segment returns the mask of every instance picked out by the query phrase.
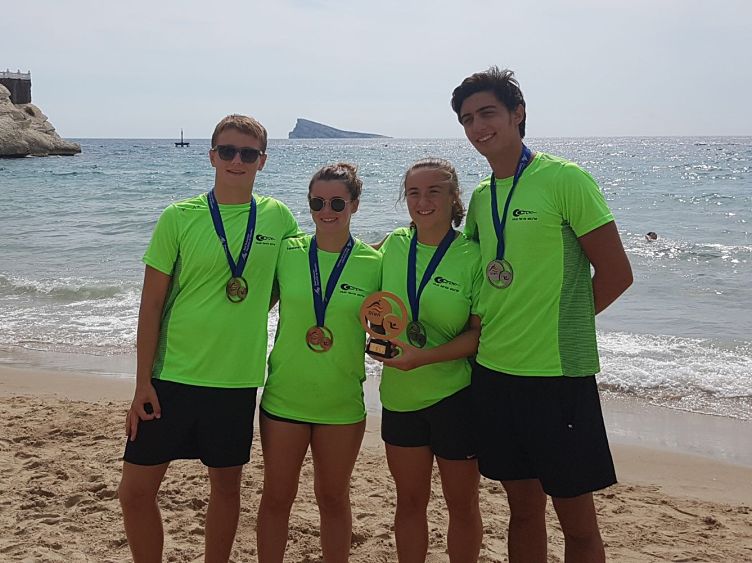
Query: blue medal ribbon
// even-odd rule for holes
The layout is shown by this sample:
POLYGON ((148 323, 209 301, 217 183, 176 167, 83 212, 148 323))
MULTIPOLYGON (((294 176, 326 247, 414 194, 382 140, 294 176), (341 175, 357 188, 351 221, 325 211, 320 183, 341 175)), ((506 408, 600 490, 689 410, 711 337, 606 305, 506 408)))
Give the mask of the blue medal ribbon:
POLYGON ((419 315, 419 306, 422 293, 443 258, 448 250, 455 237, 455 231, 450 227, 446 234, 435 251, 425 271, 421 280, 420 286, 416 288, 417 275, 416 271, 417 253, 417 228, 415 231, 411 240, 408 256, 407 277, 407 292, 413 321, 418 321, 419 315))
POLYGON ((505 253, 505 239, 504 234, 508 211, 513 193, 524 171, 530 163, 532 156, 532 151, 523 144, 521 153, 513 180, 512 186, 508 194, 505 204, 502 218, 499 217, 498 204, 495 175, 492 172, 490 185, 491 195, 491 200, 492 216, 494 227, 497 237, 497 245, 496 260, 503 260, 505 253))
POLYGON ((234 260, 230 251, 221 216, 218 203, 213 188, 207 195, 208 204, 215 230, 219 238, 224 250, 231 271, 232 277, 242 277, 250 252, 252 246, 256 222, 256 202, 252 195, 251 198, 250 207, 244 240, 237 263, 234 260))
POLYGON ((322 288, 320 271, 317 253, 318 248, 315 235, 312 239, 309 250, 309 263, 315 315, 318 327, 324 327, 326 309, 336 286, 354 246, 354 240, 351 235, 347 242, 340 252, 338 259, 329 277, 326 288, 326 293, 322 296, 322 288))

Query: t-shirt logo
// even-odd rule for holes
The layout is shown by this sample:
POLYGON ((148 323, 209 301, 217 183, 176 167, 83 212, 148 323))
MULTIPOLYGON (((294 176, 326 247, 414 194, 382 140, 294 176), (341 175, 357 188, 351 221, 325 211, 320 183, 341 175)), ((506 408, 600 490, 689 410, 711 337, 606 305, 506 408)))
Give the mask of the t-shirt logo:
POLYGON ((538 221, 537 211, 531 210, 526 210, 517 208, 512 211, 513 221, 538 221))
POLYGON ((341 292, 346 294, 353 295, 359 297, 365 297, 366 295, 365 290, 347 283, 341 283, 340 288, 341 292))
POLYGON ((276 246, 276 241, 275 237, 269 236, 262 234, 256 234, 255 237, 256 242, 262 245, 267 246, 276 246))
POLYGON ((458 292, 459 284, 446 278, 442 276, 435 276, 433 279, 435 285, 439 286, 443 289, 448 290, 454 292, 458 292))

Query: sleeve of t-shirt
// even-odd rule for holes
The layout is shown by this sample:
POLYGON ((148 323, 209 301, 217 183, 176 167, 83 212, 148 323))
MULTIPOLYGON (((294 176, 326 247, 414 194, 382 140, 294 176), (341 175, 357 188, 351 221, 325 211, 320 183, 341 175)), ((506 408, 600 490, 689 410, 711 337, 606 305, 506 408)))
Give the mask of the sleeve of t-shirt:
POLYGON ((279 301, 280 297, 280 291, 279 282, 280 272, 282 272, 284 267, 284 260, 288 253, 286 252, 287 246, 286 239, 283 238, 277 258, 277 261, 275 267, 275 271, 270 299, 270 302, 279 301))
POLYGON ((394 233, 389 233, 384 239, 381 245, 378 250, 382 256, 384 256, 388 247, 393 234, 394 233))
POLYGON ((304 235, 292 213, 284 203, 279 202, 279 209, 282 217, 281 219, 284 226, 282 239, 285 239, 298 237, 304 235))
POLYGON ((464 234, 470 239, 477 242, 479 240, 478 231, 478 227, 476 217, 476 192, 473 192, 468 208, 465 220, 464 234))
POLYGON ((470 312, 473 315, 479 315, 479 306, 480 294, 484 279, 483 273, 483 269, 481 264, 480 251, 478 250, 477 258, 470 264, 472 279, 471 307, 470 312))
POLYGON ((381 290, 382 286, 383 272, 383 256, 384 255, 379 252, 378 261, 378 273, 377 282, 379 290, 381 290))
POLYGON ((613 216, 599 187, 591 175, 571 162, 563 167, 558 196, 563 219, 568 222, 578 238, 614 220, 613 216))
POLYGON ((145 264, 167 275, 172 275, 175 263, 177 259, 179 251, 179 228, 178 221, 180 212, 175 206, 171 205, 164 210, 160 217, 154 230, 148 247, 142 259, 145 264))

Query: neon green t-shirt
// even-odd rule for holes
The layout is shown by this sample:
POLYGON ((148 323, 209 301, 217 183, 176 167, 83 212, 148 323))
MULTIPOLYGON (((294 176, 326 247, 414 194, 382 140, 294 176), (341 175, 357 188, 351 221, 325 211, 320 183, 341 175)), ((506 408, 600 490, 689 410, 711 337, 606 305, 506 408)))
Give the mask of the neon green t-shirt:
MULTIPOLYGON (((482 283, 479 246, 461 234, 452 243, 421 295, 419 317, 426 329, 426 348, 435 347, 450 341, 466 329, 470 314, 477 314, 478 296, 482 283)), ((406 371, 384 366, 380 388, 380 395, 383 406, 389 410, 401 412, 415 411, 430 406, 462 389, 470 384, 471 368, 468 359, 461 359, 436 363, 406 371)), ((405 304, 410 322, 411 316, 407 288, 407 269, 408 253, 413 232, 410 228, 398 228, 390 234, 381 247, 383 257, 382 290, 395 293, 405 304)), ((417 243, 416 276, 418 285, 437 247, 417 243)), ((405 331, 398 338, 407 343, 405 331)))
MULTIPOLYGON (((172 277, 162 315, 159 342, 152 373, 154 378, 200 386, 223 388, 257 387, 263 384, 267 342, 267 319, 275 266, 282 240, 299 232, 297 223, 287 207, 273 198, 254 195, 257 205, 257 220, 252 248, 243 275, 248 283, 248 296, 241 303, 232 303, 227 298, 224 287, 232 275, 223 248, 214 228, 205 193, 168 206, 160 217, 143 260, 149 266, 172 277)), ((250 204, 219 205, 230 251, 236 261, 244 239, 250 204)))
MULTIPOLYGON (((591 176, 573 163, 545 153, 537 153, 518 183, 510 204, 505 232, 505 258, 511 265, 514 275, 512 285, 503 289, 494 288, 485 278, 480 294, 481 335, 477 360, 480 364, 495 371, 524 376, 584 376, 596 374, 600 369, 596 342, 593 295, 590 264, 577 239, 614 219, 598 186, 591 176)), ((484 273, 486 265, 495 258, 497 241, 491 214, 490 177, 480 183, 473 193, 467 215, 465 233, 480 243, 484 273)), ((500 217, 512 183, 512 177, 496 181, 500 217)))
MULTIPOLYGON (((312 237, 305 236, 285 241, 279 256, 276 273, 280 295, 279 323, 268 365, 268 375, 261 402, 262 408, 274 415, 304 422, 324 424, 349 424, 361 421, 366 417, 362 386, 366 376, 364 360, 365 334, 359 319, 360 307, 367 296, 379 289, 381 270, 381 255, 368 245, 357 239, 326 309, 324 325, 334 334, 332 348, 325 352, 314 352, 306 345, 306 331, 317 324, 313 302, 308 255, 312 237)), ((340 254, 319 249, 317 253, 323 290, 327 287, 328 279, 340 254)))

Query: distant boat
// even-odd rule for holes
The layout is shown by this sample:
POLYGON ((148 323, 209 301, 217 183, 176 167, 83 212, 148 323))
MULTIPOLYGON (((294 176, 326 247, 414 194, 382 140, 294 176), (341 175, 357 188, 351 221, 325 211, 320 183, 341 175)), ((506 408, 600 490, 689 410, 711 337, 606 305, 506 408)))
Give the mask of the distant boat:
POLYGON ((179 142, 175 142, 175 147, 185 147, 190 146, 190 142, 185 142, 183 136, 183 131, 181 128, 181 138, 179 142))

